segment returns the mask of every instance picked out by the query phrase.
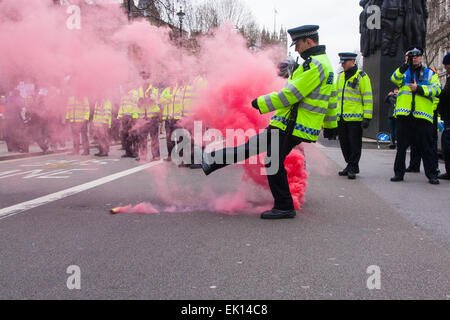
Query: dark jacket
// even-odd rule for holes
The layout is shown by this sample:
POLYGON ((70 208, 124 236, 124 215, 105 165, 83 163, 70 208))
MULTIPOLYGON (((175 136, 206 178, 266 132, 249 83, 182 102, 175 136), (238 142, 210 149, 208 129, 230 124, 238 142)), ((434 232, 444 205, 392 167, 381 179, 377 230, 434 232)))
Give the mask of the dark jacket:
POLYGON ((385 101, 389 106, 388 113, 388 117, 393 117, 397 99, 397 95, 387 95, 385 99, 385 101))
POLYGON ((449 89, 450 81, 450 75, 447 76, 447 77, 445 86, 442 91, 439 97, 438 111, 441 117, 441 120, 448 121, 450 121, 450 87, 449 89))

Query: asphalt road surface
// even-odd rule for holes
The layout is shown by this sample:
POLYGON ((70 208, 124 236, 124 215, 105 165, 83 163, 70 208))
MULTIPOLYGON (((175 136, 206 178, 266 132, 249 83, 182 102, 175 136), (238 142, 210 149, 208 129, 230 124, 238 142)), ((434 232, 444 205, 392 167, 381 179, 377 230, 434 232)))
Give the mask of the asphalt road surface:
POLYGON ((109 158, 73 157, 63 154, 0 162, 0 299, 450 299, 450 183, 443 180, 439 186, 428 185, 424 174, 408 174, 404 183, 396 184, 389 182, 395 150, 364 149, 361 164, 361 173, 354 182, 336 174, 344 165, 339 149, 331 143, 326 146, 319 144, 306 146, 307 167, 309 174, 308 189, 303 207, 292 220, 268 221, 259 219, 257 207, 270 207, 270 193, 242 180, 242 169, 239 165, 226 168, 205 178, 201 170, 182 169, 169 162, 138 163, 132 159, 120 159, 120 150, 114 149, 109 158), (215 211, 216 200, 232 192, 237 203, 247 197, 255 207, 233 215, 215 211), (109 214, 109 208, 136 203, 149 202, 164 211, 158 214, 109 214), (80 289, 69 289, 68 283, 79 283, 80 289), (78 272, 80 282, 70 282, 78 272))

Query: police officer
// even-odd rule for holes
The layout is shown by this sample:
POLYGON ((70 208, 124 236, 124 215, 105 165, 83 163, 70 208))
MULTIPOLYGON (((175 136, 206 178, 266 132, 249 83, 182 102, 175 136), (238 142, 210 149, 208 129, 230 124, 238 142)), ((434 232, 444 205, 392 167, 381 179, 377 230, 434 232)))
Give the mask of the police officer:
MULTIPOLYGON (((292 218, 296 215, 284 165, 284 160, 294 147, 303 142, 316 142, 323 125, 325 129, 324 136, 331 139, 336 137, 337 118, 336 114, 337 110, 333 68, 326 54, 325 46, 319 46, 318 25, 307 25, 288 30, 296 50, 305 61, 302 66, 298 67, 282 90, 264 95, 252 101, 252 106, 262 114, 276 111, 266 131, 250 139, 247 144, 238 147, 222 150, 225 161, 229 154, 234 154, 234 163, 244 149, 246 158, 267 151, 268 156, 276 157, 279 166, 274 174, 268 174, 268 181, 274 200, 274 205, 273 209, 262 213, 261 218, 266 219, 275 219, 292 218), (271 143, 271 139, 276 139, 275 144, 271 143), (259 146, 261 139, 266 142, 259 146), (259 145, 255 150, 254 145, 259 145), (273 144, 276 149, 272 148, 273 144)), ((216 170, 227 165, 209 161, 216 153, 205 154, 202 163, 202 169, 207 175, 216 170)))
POLYGON ((437 178, 445 180, 450 180, 450 53, 447 53, 443 60, 443 64, 445 68, 447 74, 446 81, 444 88, 441 93, 439 98, 438 111, 444 124, 444 129, 442 135, 442 150, 444 158, 445 164, 445 168, 446 172, 442 174, 437 178))
POLYGON ((422 157, 426 175, 430 184, 439 184, 438 175, 436 168, 433 146, 433 122, 435 98, 440 94, 442 89, 437 75, 432 69, 422 66, 423 49, 415 47, 407 51, 405 63, 396 70, 390 80, 400 87, 396 108, 394 112, 397 120, 397 152, 394 167, 395 176, 390 179, 394 182, 403 181, 406 170, 405 166, 406 150, 410 144, 414 144, 422 157))
POLYGON ((132 132, 132 130, 138 118, 138 103, 139 95, 138 90, 131 90, 121 98, 120 106, 118 114, 117 119, 121 120, 121 129, 122 143, 125 150, 125 154, 121 156, 124 158, 128 157, 133 158, 137 158, 135 137, 132 132))
POLYGON ((81 99, 71 95, 68 102, 66 116, 66 120, 70 122, 72 131, 73 143, 73 152, 69 155, 78 155, 80 146, 80 136, 84 152, 81 155, 89 155, 89 146, 88 129, 88 125, 90 117, 90 108, 89 103, 87 98, 81 99))
POLYGON ((108 99, 104 99, 103 101, 95 103, 93 119, 93 124, 98 143, 99 152, 94 156, 103 157, 108 156, 110 148, 110 141, 109 132, 108 132, 111 127, 112 119, 112 102, 108 99))
POLYGON ((138 144, 139 146, 139 157, 135 160, 139 161, 143 160, 146 161, 148 152, 148 137, 150 134, 151 144, 152 160, 154 161, 159 160, 160 155, 159 148, 159 127, 161 119, 161 110, 158 104, 159 89, 150 84, 146 81, 143 88, 147 88, 143 92, 143 97, 140 101, 140 107, 145 113, 145 121, 139 129, 140 131, 138 144))
POLYGON ((373 100, 371 84, 368 75, 364 72, 358 69, 356 62, 357 53, 339 53, 340 63, 345 71, 338 76, 336 88, 338 93, 337 97, 338 105, 338 134, 342 152, 347 165, 345 169, 339 172, 339 176, 346 176, 350 179, 354 179, 359 172, 359 162, 361 157, 363 128, 368 128, 371 119, 373 115, 373 100))

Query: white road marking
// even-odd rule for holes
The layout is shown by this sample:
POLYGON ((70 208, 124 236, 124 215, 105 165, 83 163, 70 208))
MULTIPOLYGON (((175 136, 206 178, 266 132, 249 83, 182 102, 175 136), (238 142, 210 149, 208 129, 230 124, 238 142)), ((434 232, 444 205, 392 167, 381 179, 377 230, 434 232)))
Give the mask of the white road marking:
POLYGON ((25 202, 14 205, 6 208, 0 209, 0 220, 37 207, 62 199, 99 186, 113 181, 132 174, 139 172, 157 165, 162 163, 164 161, 160 159, 160 161, 148 163, 144 165, 113 174, 99 179, 64 190, 38 198, 25 202))
POLYGON ((56 156, 66 155, 70 152, 63 152, 61 153, 57 153, 45 155, 39 156, 28 157, 16 159, 8 160, 2 160, 0 163, 1 164, 15 162, 27 160, 34 159, 39 159, 56 156))
POLYGON ((16 170, 4 172, 0 172, 0 179, 2 179, 22 175, 22 179, 38 178, 41 179, 69 179, 72 172, 79 171, 91 171, 98 170, 98 168, 94 168, 92 169, 59 169, 51 171, 45 171, 45 173, 43 169, 38 169, 27 171, 16 170), (62 173, 70 175, 62 176, 55 176, 62 173))

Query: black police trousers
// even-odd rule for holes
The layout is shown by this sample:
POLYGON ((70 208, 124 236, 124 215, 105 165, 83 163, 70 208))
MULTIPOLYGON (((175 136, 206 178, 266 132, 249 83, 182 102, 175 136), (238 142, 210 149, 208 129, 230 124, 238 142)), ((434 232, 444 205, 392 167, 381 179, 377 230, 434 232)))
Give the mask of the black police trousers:
POLYGON ((80 136, 81 138, 81 142, 84 152, 89 153, 89 148, 88 127, 88 120, 81 122, 75 122, 71 123, 73 146, 74 152, 78 153, 80 148, 80 136))
POLYGON ((301 143, 302 139, 292 135, 286 136, 285 132, 273 126, 269 126, 265 131, 249 139, 246 144, 235 147, 213 152, 210 154, 214 155, 223 151, 223 163, 222 168, 230 164, 239 162, 264 152, 267 152, 267 157, 271 157, 276 151, 272 149, 272 144, 279 148, 278 157, 269 164, 266 164, 266 167, 270 167, 274 161, 278 161, 278 169, 275 174, 267 175, 270 189, 274 199, 274 209, 285 210, 294 210, 294 205, 288 182, 287 173, 284 164, 285 159, 292 149, 301 143), (272 142, 273 136, 270 130, 278 130, 277 141, 272 142))
POLYGON ((122 132, 121 130, 122 143, 125 150, 125 154, 128 156, 137 156, 136 147, 137 143, 135 135, 133 135, 132 130, 134 126, 136 123, 136 119, 135 119, 130 116, 127 115, 122 118, 122 132))
POLYGON ((414 145, 417 149, 418 153, 422 156, 425 173, 428 179, 437 179, 437 170, 435 161, 434 144, 434 136, 433 132, 434 128, 433 124, 426 120, 415 118, 411 115, 406 117, 402 116, 397 116, 397 152, 394 167, 395 176, 403 177, 405 173, 406 167, 405 162, 407 149, 410 145, 414 145))
POLYGON ((99 153, 103 155, 107 155, 109 153, 110 149, 110 142, 109 131, 109 125, 105 124, 95 124, 94 127, 95 134, 97 138, 99 153))
POLYGON ((158 117, 152 117, 154 118, 146 119, 145 122, 138 127, 137 138, 137 145, 139 157, 144 160, 147 159, 148 153, 148 137, 150 134, 151 144, 151 152, 153 158, 160 158, 159 141, 159 124, 160 122, 158 117))
POLYGON ((359 172, 359 162, 361 157, 362 147, 362 131, 361 121, 345 121, 341 119, 338 124, 338 135, 341 148, 344 158, 347 164, 348 169, 355 173, 359 172))
MULTIPOLYGON (((433 141, 433 157, 436 169, 438 170, 439 168, 438 145, 438 119, 437 112, 435 112, 434 116, 432 129, 433 141)), ((422 158, 420 153, 419 150, 413 142, 410 147, 410 163, 409 167, 413 170, 415 170, 419 171, 422 158)))

